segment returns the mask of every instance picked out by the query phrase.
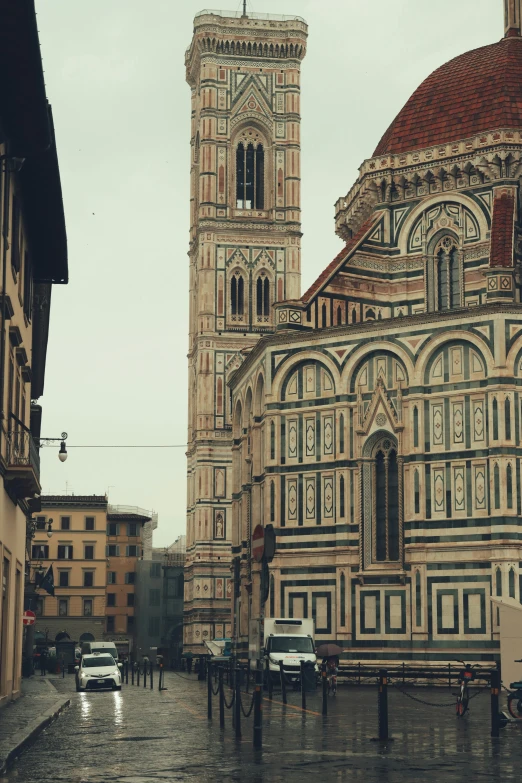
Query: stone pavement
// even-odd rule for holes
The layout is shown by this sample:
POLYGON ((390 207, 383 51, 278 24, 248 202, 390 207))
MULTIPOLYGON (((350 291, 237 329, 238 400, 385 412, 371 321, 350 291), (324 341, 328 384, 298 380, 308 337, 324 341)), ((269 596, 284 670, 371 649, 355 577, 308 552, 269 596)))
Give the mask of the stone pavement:
POLYGON ((31 744, 60 713, 70 702, 69 698, 57 690, 52 681, 53 676, 43 677, 39 674, 22 680, 22 696, 14 702, 0 709, 0 775, 4 774, 6 770, 21 752, 31 744))
MULTIPOLYGON (((328 717, 321 716, 321 695, 309 695, 306 714, 300 708, 300 694, 289 691, 289 704, 285 707, 276 691, 272 702, 263 700, 263 750, 252 749, 252 717, 242 719, 242 739, 235 740, 230 710, 225 711, 225 730, 220 730, 217 696, 213 701, 213 720, 209 723, 206 712, 207 686, 192 676, 167 673, 164 691, 146 689, 128 684, 121 692, 74 693, 74 677, 53 681, 57 689, 72 700, 70 708, 37 739, 35 745, 15 762, 1 783, 217 783, 396 783, 519 782, 522 765, 521 725, 508 725, 496 741, 490 738, 489 692, 485 690, 472 700, 470 712, 463 720, 456 719, 452 695, 447 688, 409 690, 410 694, 440 706, 432 706, 414 701, 395 688, 389 689, 390 732, 395 741, 381 744, 371 741, 377 732, 377 687, 341 687, 336 697, 330 697, 328 717)), ((243 695, 245 711, 249 707, 251 695, 243 695)))

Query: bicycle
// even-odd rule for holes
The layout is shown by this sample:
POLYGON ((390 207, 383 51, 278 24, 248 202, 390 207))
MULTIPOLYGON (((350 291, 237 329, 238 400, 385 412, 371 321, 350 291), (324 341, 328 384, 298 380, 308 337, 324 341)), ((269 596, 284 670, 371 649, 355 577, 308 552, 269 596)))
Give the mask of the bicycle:
POLYGON ((464 669, 459 677, 460 687, 459 694, 453 694, 457 696, 456 707, 456 714, 458 718, 462 718, 468 710, 469 702, 469 684, 474 678, 474 674, 473 670, 476 666, 471 667, 469 664, 465 664, 464 661, 458 661, 464 665, 464 669))
MULTIPOLYGON (((522 681, 517 681, 510 684, 511 691, 508 694, 508 699, 507 704, 510 715, 517 720, 522 720, 522 681)), ((522 663, 522 660, 514 660, 518 663, 522 663)))
POLYGON ((328 694, 329 696, 331 692, 333 694, 331 695, 336 695, 337 689, 337 674, 335 673, 329 673, 328 676, 328 694))

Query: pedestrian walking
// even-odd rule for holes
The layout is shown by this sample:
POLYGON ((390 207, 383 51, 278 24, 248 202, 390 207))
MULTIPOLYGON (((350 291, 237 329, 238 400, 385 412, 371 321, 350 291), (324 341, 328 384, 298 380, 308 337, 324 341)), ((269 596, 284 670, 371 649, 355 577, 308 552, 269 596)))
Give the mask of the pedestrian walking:
POLYGON ((40 666, 41 676, 44 676, 46 673, 47 664, 48 652, 46 648, 45 648, 41 650, 40 659, 40 666))
POLYGON ((193 658, 189 657, 187 659, 187 670, 188 674, 191 674, 192 668, 192 659, 193 658))

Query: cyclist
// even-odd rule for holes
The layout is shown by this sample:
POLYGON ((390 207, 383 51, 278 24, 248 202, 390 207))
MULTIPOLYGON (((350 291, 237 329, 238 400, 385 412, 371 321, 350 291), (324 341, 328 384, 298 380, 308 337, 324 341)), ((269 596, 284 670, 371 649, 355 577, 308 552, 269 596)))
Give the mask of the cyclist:
POLYGON ((470 664, 465 664, 465 668, 460 670, 458 680, 459 684, 464 681, 469 682, 474 679, 474 673, 470 664))
POLYGON ((328 658, 326 662, 326 667, 328 682, 329 691, 332 691, 335 695, 337 688, 337 680, 339 661, 338 657, 334 656, 328 658))

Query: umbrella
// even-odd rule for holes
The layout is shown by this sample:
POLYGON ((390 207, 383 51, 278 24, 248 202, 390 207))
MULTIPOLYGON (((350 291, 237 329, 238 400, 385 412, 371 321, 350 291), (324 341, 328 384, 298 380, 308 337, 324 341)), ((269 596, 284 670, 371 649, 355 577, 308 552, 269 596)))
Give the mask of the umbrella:
POLYGON ((186 652, 185 652, 180 656, 183 658, 190 658, 194 657, 194 654, 190 651, 186 652))
POLYGON ((343 649, 335 644, 330 643, 328 644, 323 644, 317 648, 317 656, 322 658, 326 658, 338 656, 343 653, 343 649))

